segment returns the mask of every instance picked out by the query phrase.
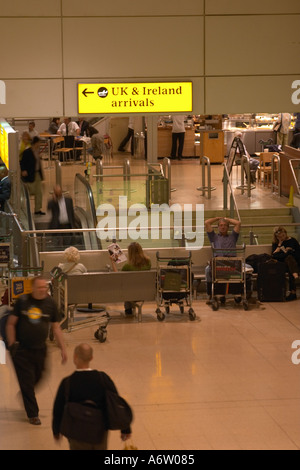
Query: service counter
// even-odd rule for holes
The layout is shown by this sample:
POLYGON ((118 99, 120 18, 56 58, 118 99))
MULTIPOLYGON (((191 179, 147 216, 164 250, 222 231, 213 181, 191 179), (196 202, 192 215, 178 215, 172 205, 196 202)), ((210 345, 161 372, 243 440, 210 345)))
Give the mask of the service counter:
MULTIPOLYGON (((172 140, 172 126, 158 126, 157 144, 158 146, 158 158, 169 157, 171 156, 172 140)), ((184 144, 183 153, 182 157, 195 157, 195 132, 194 128, 190 127, 186 127, 185 137, 184 144)))
POLYGON ((210 163, 223 163, 225 154, 224 137, 224 132, 221 130, 200 130, 200 156, 204 156, 209 158, 210 163))
MULTIPOLYGON (((294 189, 294 194, 298 194, 298 189, 296 186, 292 171, 291 172, 290 160, 299 160, 299 165, 298 162, 294 162, 293 167, 300 167, 300 150, 298 150, 288 146, 284 146, 284 152, 280 153, 280 171, 281 175, 280 182, 280 191, 282 196, 289 197, 291 185, 294 189)), ((299 176, 297 173, 296 177, 299 176)), ((298 172, 300 170, 295 170, 298 172)))
MULTIPOLYGON (((224 132, 221 130, 213 130, 207 131, 205 130, 197 131, 192 127, 186 127, 183 153, 183 157, 195 157, 206 156, 210 158, 211 163, 222 163, 224 160, 224 132)), ((172 126, 158 126, 158 158, 170 157, 172 144, 172 126)))

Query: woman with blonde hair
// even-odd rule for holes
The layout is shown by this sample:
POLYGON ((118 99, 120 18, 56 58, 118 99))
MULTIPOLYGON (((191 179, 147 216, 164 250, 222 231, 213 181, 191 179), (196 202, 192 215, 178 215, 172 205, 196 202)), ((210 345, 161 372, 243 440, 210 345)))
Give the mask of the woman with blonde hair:
POLYGON ((278 261, 286 264, 287 271, 289 275, 289 285, 290 293, 285 300, 289 301, 297 299, 296 292, 296 280, 299 276, 300 258, 300 246, 298 242, 295 238, 288 236, 286 229, 282 226, 280 226, 275 228, 273 232, 272 251, 272 258, 278 261))
MULTIPOLYGON (((145 255, 142 248, 140 244, 136 242, 132 242, 128 247, 128 262, 122 267, 122 271, 136 271, 151 270, 151 262, 149 257, 145 255)), ((125 311, 125 315, 133 315, 134 302, 125 302, 124 305, 125 311)), ((111 258, 112 266, 114 271, 117 272, 118 270, 115 263, 114 259, 112 254, 111 258)))
POLYGON ((87 273, 87 270, 85 266, 79 262, 80 260, 80 255, 79 250, 75 247, 72 246, 67 248, 64 252, 64 256, 65 262, 58 265, 58 267, 62 269, 63 273, 71 275, 77 275, 85 273, 87 273))

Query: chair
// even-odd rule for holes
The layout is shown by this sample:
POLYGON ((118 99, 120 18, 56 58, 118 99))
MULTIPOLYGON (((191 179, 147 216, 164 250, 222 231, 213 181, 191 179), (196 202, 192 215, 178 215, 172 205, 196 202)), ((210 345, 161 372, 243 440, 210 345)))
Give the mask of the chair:
POLYGON ((58 137, 54 139, 53 140, 53 147, 52 154, 57 154, 59 160, 64 162, 69 161, 74 161, 74 136, 68 136, 64 137, 58 137), (66 156, 70 157, 66 161, 66 156))
POLYGON ((272 170, 271 165, 273 153, 269 152, 262 152, 260 155, 260 164, 258 169, 258 173, 259 183, 263 183, 263 187, 264 185, 265 187, 266 181, 268 189, 271 182, 271 172, 272 170))

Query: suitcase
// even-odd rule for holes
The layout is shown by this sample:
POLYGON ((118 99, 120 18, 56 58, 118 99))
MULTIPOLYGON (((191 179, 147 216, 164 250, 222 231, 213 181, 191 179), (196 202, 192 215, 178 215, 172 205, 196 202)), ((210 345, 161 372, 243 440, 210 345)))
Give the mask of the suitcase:
POLYGON ((260 264, 258 269, 257 286, 258 300, 262 302, 284 302, 286 299, 286 266, 284 263, 278 262, 275 260, 271 260, 267 262, 260 264))

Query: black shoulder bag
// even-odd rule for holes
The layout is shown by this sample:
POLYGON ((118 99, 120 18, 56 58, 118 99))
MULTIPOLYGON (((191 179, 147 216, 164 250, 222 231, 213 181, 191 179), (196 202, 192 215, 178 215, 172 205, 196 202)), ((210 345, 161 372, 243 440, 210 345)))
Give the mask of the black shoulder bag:
POLYGON ((106 409, 105 411, 106 415, 106 419, 107 429, 112 430, 125 430, 129 428, 131 423, 133 419, 133 413, 131 408, 124 398, 123 398, 117 393, 112 391, 105 387, 103 376, 101 376, 103 387, 105 390, 105 397, 106 409))
POLYGON ((61 434, 70 439, 93 444, 97 444, 102 441, 106 428, 103 413, 97 406, 95 402, 87 400, 81 403, 71 402, 69 401, 70 389, 70 378, 67 378, 65 389, 66 402, 63 415, 60 432, 61 434))

